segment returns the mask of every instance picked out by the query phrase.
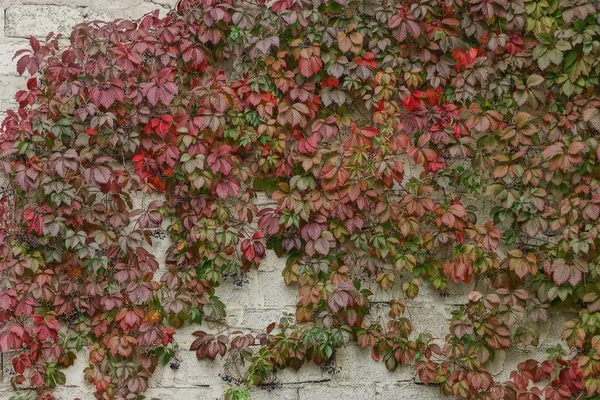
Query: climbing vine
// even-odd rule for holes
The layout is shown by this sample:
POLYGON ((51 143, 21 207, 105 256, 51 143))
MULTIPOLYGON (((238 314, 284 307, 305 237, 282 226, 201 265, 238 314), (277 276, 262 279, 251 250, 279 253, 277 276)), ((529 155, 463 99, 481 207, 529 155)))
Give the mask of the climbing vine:
POLYGON ((52 34, 16 54, 18 74, 28 74, 27 88, 16 93, 18 109, 8 111, 0 132, 0 168, 8 182, 0 194, 0 351, 15 351, 13 386, 33 386, 41 399, 53 399, 52 388, 65 383, 63 368, 72 365, 79 350, 90 352, 85 375, 99 399, 133 398, 147 390, 150 376, 160 364, 177 365, 175 328, 208 320, 224 327, 218 334, 197 331, 191 348, 199 359, 226 358, 223 379, 231 384, 226 399, 248 399, 247 386, 277 385, 276 370, 311 363, 327 365, 339 347, 354 340, 390 369, 413 364, 422 383, 439 385, 442 394, 471 399, 591 399, 600 396, 600 158, 600 12, 594 2, 583 0, 311 0, 183 0, 163 19, 155 12, 135 21, 94 22, 77 26, 68 39, 52 34), (226 306, 214 293, 224 278, 234 276, 243 285, 243 273, 259 266, 268 248, 287 260, 282 279, 300 293, 295 316, 284 317, 261 332, 231 332, 224 322, 226 306), (424 284, 443 291, 452 283, 471 284, 467 303, 454 309, 447 337, 437 338, 426 332, 414 332, 407 308, 424 284), (562 331, 565 345, 549 349, 547 359, 520 362, 508 381, 496 381, 486 367, 499 349, 539 345, 539 325, 548 321, 551 310, 575 312, 562 331), (387 292, 391 299, 386 314, 377 314, 372 306, 374 291, 387 292), (171 242, 162 265, 149 249, 167 237, 171 242))

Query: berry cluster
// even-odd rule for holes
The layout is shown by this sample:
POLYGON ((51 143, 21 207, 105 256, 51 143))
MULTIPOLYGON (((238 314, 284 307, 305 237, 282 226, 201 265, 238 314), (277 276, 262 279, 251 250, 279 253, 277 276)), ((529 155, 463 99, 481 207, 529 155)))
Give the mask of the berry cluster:
POLYGON ((264 390, 268 392, 272 392, 274 390, 282 388, 282 384, 280 380, 278 378, 274 378, 273 380, 267 383, 264 383, 259 386, 262 390, 264 390))
POLYGON ((182 206, 184 203, 184 197, 177 195, 179 196, 175 196, 173 200, 175 204, 175 206, 182 206))
POLYGON ((119 258, 119 253, 117 252, 114 254, 109 258, 110 262, 115 263, 116 263, 119 258))
POLYGON ((5 237, 13 236, 14 239, 19 242, 27 245, 32 248, 40 247, 38 240, 24 232, 20 231, 17 231, 13 229, 9 229, 2 235, 5 237))
POLYGON ((340 373, 341 371, 341 367, 337 366, 335 360, 331 360, 327 361, 320 365, 320 370, 324 373, 326 373, 332 375, 336 375, 340 373))
POLYGON ((142 53, 142 63, 145 65, 147 65, 153 62, 153 56, 150 52, 146 51, 142 53))
POLYGON ((234 282, 233 282, 235 286, 240 287, 245 286, 243 285, 249 284, 249 280, 246 275, 245 272, 241 277, 235 278, 234 277, 234 282))
POLYGON ((79 317, 80 314, 78 310, 72 310, 65 319, 69 326, 71 326, 75 320, 79 317))
POLYGON ((243 383, 243 380, 239 378, 236 378, 232 376, 228 373, 222 373, 224 374, 219 374, 219 376, 222 380, 223 381, 227 383, 234 383, 240 385, 243 383))
POLYGON ((450 124, 452 121, 451 117, 445 111, 441 113, 441 120, 444 125, 450 124))
POLYGON ((227 280, 231 277, 233 284, 237 287, 242 287, 245 285, 249 284, 249 279, 246 271, 241 271, 243 272, 233 272, 231 273, 223 272, 221 276, 222 276, 223 280, 227 280))
POLYGON ((152 237, 156 238, 160 240, 164 240, 166 238, 166 234, 165 231, 158 229, 152 233, 152 237))
POLYGON ((17 162, 26 162, 27 160, 27 158, 25 154, 13 154, 9 157, 17 162))

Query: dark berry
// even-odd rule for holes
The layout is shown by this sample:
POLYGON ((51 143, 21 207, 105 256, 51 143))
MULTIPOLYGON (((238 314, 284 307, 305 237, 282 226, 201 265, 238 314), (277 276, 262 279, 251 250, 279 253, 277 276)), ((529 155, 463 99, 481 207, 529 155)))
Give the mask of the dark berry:
POLYGON ((153 232, 152 236, 160 240, 164 240, 166 237, 166 235, 164 231, 160 230, 157 230, 153 232))

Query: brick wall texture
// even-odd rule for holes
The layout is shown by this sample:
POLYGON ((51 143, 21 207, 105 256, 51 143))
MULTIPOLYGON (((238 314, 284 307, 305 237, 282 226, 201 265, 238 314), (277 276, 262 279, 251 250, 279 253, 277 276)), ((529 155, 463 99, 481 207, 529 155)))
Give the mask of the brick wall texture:
MULTIPOLYGON (((84 21, 132 18, 137 18, 148 12, 158 9, 163 15, 176 4, 176 0, 0 0, 0 116, 5 115, 5 110, 15 106, 14 93, 25 85, 25 79, 18 76, 12 58, 16 50, 27 47, 29 34, 43 37, 50 31, 68 34, 73 26, 84 21)), ((308 365, 297 371, 282 371, 277 374, 283 387, 270 392, 259 389, 253 391, 252 400, 318 400, 325 399, 348 400, 426 400, 442 398, 437 387, 421 385, 416 379, 411 367, 387 372, 383 364, 371 361, 369 353, 353 345, 349 345, 336 353, 337 373, 325 372, 315 365, 308 365)), ((285 286, 280 274, 285 262, 270 252, 258 271, 250 272, 248 284, 240 288, 233 285, 225 285, 217 289, 227 307, 229 324, 241 328, 264 329, 270 322, 278 320, 285 312, 293 312, 296 301, 296 290, 285 286)), ((222 369, 221 362, 196 361, 194 353, 187 351, 192 340, 191 332, 198 327, 180 329, 175 337, 181 346, 181 367, 176 371, 166 368, 159 371, 153 377, 147 397, 165 400, 209 400, 221 398, 225 385, 218 376, 222 369)), ((447 296, 442 297, 434 290, 423 287, 421 293, 409 308, 417 332, 429 331, 442 339, 448 331, 447 320, 453 307, 465 301, 469 288, 457 287, 447 296)), ((506 352, 499 351, 489 367, 498 379, 508 378, 508 373, 519 362, 538 355, 558 342, 564 316, 556 316, 543 330, 541 347, 535 351, 513 350, 506 352)), ((87 354, 81 354, 75 365, 67 370, 67 385, 56 390, 58 399, 93 399, 92 390, 83 379, 83 370, 87 364, 87 354)), ((3 380, 0 384, 0 400, 7 400, 15 394, 10 386, 7 360, 9 356, 5 355, 3 380)), ((168 246, 167 242, 153 249, 158 258, 168 246)), ((385 298, 381 298, 381 308, 385 307, 385 298)))

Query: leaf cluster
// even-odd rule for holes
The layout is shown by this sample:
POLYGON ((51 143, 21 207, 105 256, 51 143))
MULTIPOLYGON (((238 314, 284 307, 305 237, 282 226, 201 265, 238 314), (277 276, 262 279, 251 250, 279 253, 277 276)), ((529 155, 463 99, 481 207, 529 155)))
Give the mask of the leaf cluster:
POLYGON ((422 0, 418 1, 306 0, 181 0, 174 11, 162 18, 155 12, 134 21, 94 22, 77 26, 67 40, 53 33, 16 53, 18 73, 29 75, 27 88, 15 93, 19 108, 9 111, 0 129, 0 170, 9 182, 0 195, 0 351, 15 351, 13 386, 31 385, 39 398, 52 399, 52 387, 66 383, 62 369, 73 364, 77 351, 88 349, 90 366, 84 372, 98 399, 137 399, 148 387, 148 380, 161 363, 178 367, 174 328, 207 321, 223 329, 196 332, 191 349, 200 358, 226 357, 225 382, 241 384, 226 391, 227 399, 248 399, 247 386, 277 386, 276 371, 310 362, 328 366, 338 348, 354 340, 390 370, 413 364, 422 382, 439 384, 443 394, 470 399, 549 399, 594 398, 600 395, 600 85, 600 11, 588 0, 422 0), (216 296, 216 288, 230 278, 243 287, 248 269, 258 268, 268 249, 286 259, 283 281, 298 288, 297 312, 260 331, 232 331, 225 323, 226 305, 216 296), (468 300, 453 311, 447 336, 439 338, 414 330, 410 310, 424 285, 446 292, 456 284, 471 286, 468 300), (488 368, 497 350, 541 345, 539 328, 548 322, 552 311, 577 311, 564 327, 565 348, 549 348, 547 360, 524 360, 506 381, 497 381, 488 368), (150 250, 165 240, 167 250, 161 260, 150 250), (390 299, 383 312, 374 305, 381 294, 390 299))

